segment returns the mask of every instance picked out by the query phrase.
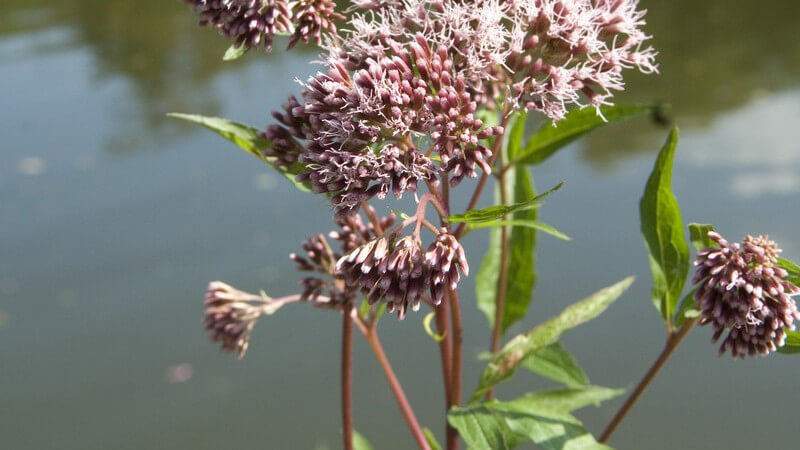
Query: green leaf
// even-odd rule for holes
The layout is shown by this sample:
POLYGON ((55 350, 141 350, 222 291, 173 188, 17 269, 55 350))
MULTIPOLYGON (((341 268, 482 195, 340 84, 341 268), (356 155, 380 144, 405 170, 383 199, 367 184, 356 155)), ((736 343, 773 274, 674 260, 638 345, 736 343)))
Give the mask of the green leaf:
POLYGON ((530 164, 538 164, 544 161, 557 151, 590 131, 604 125, 641 115, 657 111, 658 107, 653 105, 613 105, 600 107, 602 117, 592 108, 585 108, 571 111, 561 120, 555 123, 551 122, 545 125, 531 137, 516 157, 512 159, 513 163, 530 164))
POLYGON ((684 297, 681 301, 673 321, 675 328, 682 326, 686 320, 695 318, 700 315, 700 310, 696 309, 695 295, 698 289, 699 288, 695 288, 687 294, 684 297))
POLYGON ((778 348, 778 352, 785 354, 796 354, 800 353, 800 331, 795 331, 784 329, 787 335, 785 343, 782 347, 778 348))
POLYGON ((424 427, 423 430, 426 440, 431 449, 432 450, 443 450, 441 446, 436 439, 436 438, 432 431, 426 427, 424 427))
POLYGON ((800 286, 800 266, 789 260, 784 258, 779 258, 777 266, 789 272, 788 277, 787 275, 786 280, 796 285, 800 286))
POLYGON ((201 125, 223 137, 274 168, 295 185, 300 190, 306 192, 310 191, 308 184, 299 182, 294 177, 304 170, 304 166, 298 163, 291 167, 287 168, 276 166, 273 158, 264 156, 263 150, 271 147, 272 143, 258 135, 258 131, 254 128, 244 124, 220 118, 178 113, 169 113, 168 116, 180 119, 201 125))
POLYGON ((572 239, 567 235, 552 226, 536 220, 500 220, 498 221, 494 221, 468 224, 466 228, 467 231, 474 231, 482 228, 503 226, 520 227, 526 227, 538 230, 560 239, 568 241, 572 239))
POLYGON ((587 385, 587 386, 530 393, 511 401, 503 403, 499 409, 530 412, 531 411, 540 411, 544 413, 548 411, 563 412, 571 412, 591 405, 598 406, 602 402, 616 397, 623 394, 626 390, 587 385))
POLYGON ((427 314, 423 320, 423 324, 425 331, 434 341, 439 342, 445 338, 445 335, 440 335, 434 332, 431 326, 431 321, 435 316, 435 312, 432 311, 427 314))
POLYGON ((482 373, 478 387, 469 402, 474 402, 481 398, 484 393, 496 385, 510 378, 521 363, 534 352, 546 346, 557 342, 563 332, 594 318, 601 313, 633 283, 634 277, 629 277, 611 286, 603 289, 580 301, 564 309, 560 314, 535 328, 526 334, 518 335, 510 341, 498 352, 494 356, 482 373))
POLYGON ((365 438, 361 434, 354 430, 353 433, 353 450, 373 450, 373 448, 365 438))
MULTIPOLYGON (((524 317, 532 298, 532 293, 535 282, 535 250, 536 236, 535 229, 515 229, 511 230, 509 238, 509 268, 506 285, 506 297, 504 303, 502 330, 504 330, 514 322, 524 317), (519 266, 515 267, 513 261, 517 261, 519 266)), ((490 328, 494 326, 496 307, 496 297, 499 280, 499 274, 501 251, 501 229, 494 228, 490 234, 490 245, 476 279, 476 296, 479 309, 486 315, 490 328)), ((528 171, 525 167, 514 168, 504 177, 506 190, 511 196, 512 201, 528 199, 536 196, 528 171)), ((511 132, 502 151, 508 152, 509 148, 518 145, 524 130, 525 114, 517 114, 512 119, 511 132), (513 144, 516 138, 517 144, 513 144)), ((536 221, 536 209, 521 209, 511 215, 510 220, 536 221)), ((495 202, 500 203, 499 184, 495 190, 495 202)))
MULTIPOLYGON (((524 318, 532 299, 536 278, 535 264, 536 228, 515 227, 511 229, 509 240, 509 259, 501 332, 505 331, 514 323, 524 318)), ((501 230, 493 228, 490 238, 490 247, 476 279, 476 295, 479 309, 486 315, 490 328, 494 326, 496 307, 496 297, 498 284, 501 252, 501 230)), ((507 192, 511 193, 512 199, 529 198, 535 194, 527 167, 521 166, 513 168, 506 178, 507 192)), ((537 210, 523 209, 517 211, 511 216, 512 220, 527 221, 536 221, 537 210)))
POLYGON ((678 204, 671 190, 672 169, 678 138, 678 129, 674 128, 660 152, 649 178, 640 202, 641 230, 648 248, 650 264, 653 277, 653 302, 669 326, 682 292, 689 268, 689 252, 683 229, 683 224, 678 204))
POLYGON ((576 387, 588 385, 589 381, 587 376, 577 363, 570 353, 569 353, 557 342, 541 348, 535 351, 528 357, 523 360, 522 367, 534 373, 565 385, 569 387, 576 387))
POLYGON ((456 428, 469 447, 476 449, 504 449, 511 448, 527 440, 546 450, 608 449, 609 447, 599 444, 574 416, 569 413, 576 409, 612 398, 622 393, 623 391, 593 386, 589 386, 579 389, 567 389, 534 393, 506 402, 492 400, 464 408, 453 408, 448 415, 449 423, 456 428))
POLYGON ((223 61, 229 61, 237 59, 244 55, 249 49, 249 47, 245 45, 238 46, 234 43, 227 49, 223 57, 223 61))
POLYGON ((448 421, 450 425, 457 429, 461 437, 470 449, 481 450, 487 449, 496 450, 509 450, 520 443, 522 439, 508 427, 502 415, 494 411, 482 403, 472 407, 463 408, 455 407, 448 412, 448 421))
POLYGON ((690 223, 688 226, 690 234, 690 240, 697 251, 707 248, 718 247, 717 243, 708 237, 708 233, 714 231, 713 225, 707 224, 690 223))
POLYGON ((565 182, 561 182, 551 189, 543 193, 509 205, 496 205, 481 209, 469 211, 465 213, 453 215, 446 218, 446 221, 453 223, 477 223, 493 221, 515 212, 528 210, 540 207, 539 201, 545 198, 562 187, 565 182))

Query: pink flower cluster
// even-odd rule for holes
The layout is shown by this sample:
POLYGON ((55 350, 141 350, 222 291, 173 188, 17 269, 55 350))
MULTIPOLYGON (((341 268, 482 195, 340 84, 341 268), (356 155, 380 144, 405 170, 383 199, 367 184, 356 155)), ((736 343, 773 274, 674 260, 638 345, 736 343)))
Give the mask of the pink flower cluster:
POLYGON ((335 11, 335 2, 331 0, 302 0, 290 2, 283 0, 184 0, 196 10, 200 17, 200 25, 218 28, 222 34, 236 41, 237 46, 256 47, 262 45, 270 51, 275 33, 291 34, 289 49, 301 40, 307 43, 313 40, 318 44, 322 41, 322 33, 335 34, 337 30, 334 21, 345 17, 335 11))
POLYGON ((720 354, 730 351, 734 357, 769 353, 784 345, 785 329, 795 330, 794 320, 800 320, 800 314, 794 301, 791 297, 800 294, 800 288, 785 279, 788 274, 785 270, 776 266, 780 250, 775 243, 764 236, 746 236, 742 244, 736 243, 731 244, 717 233, 710 232, 708 236, 718 244, 718 248, 708 248, 699 252, 695 264, 698 268, 693 281, 700 284, 695 297, 697 306, 701 311, 700 324, 711 323, 714 329, 713 342, 717 341, 727 329, 728 333, 720 348, 720 354))

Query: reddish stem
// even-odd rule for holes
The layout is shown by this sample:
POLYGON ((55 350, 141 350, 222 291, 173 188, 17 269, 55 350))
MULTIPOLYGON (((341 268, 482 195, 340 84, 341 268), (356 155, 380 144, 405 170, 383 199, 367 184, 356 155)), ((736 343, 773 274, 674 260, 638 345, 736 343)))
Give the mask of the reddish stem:
POLYGON ((344 446, 344 450, 353 450, 352 391, 352 370, 353 340, 352 321, 351 312, 347 310, 343 314, 342 339, 341 381, 342 409, 342 419, 344 446))
MULTIPOLYGON (((451 376, 451 394, 452 406, 459 406, 461 402, 462 364, 463 336, 462 319, 459 298, 457 290, 451 290, 448 288, 452 325, 452 353, 451 376)), ((454 450, 458 448, 458 435, 454 429, 448 427, 448 450, 454 450), (452 433, 453 437, 449 437, 452 433)))
POLYGON ((607 442, 617 427, 637 401, 667 361, 683 340, 694 325, 696 321, 693 319, 684 323, 678 331, 669 333, 666 343, 660 355, 646 373, 642 379, 601 435, 599 442, 603 443, 607 442))
POLYGON ((384 371, 395 398, 404 416, 412 434, 417 443, 422 450, 430 450, 428 443, 400 384, 387 358, 383 348, 378 338, 377 332, 374 330, 365 336, 384 371))

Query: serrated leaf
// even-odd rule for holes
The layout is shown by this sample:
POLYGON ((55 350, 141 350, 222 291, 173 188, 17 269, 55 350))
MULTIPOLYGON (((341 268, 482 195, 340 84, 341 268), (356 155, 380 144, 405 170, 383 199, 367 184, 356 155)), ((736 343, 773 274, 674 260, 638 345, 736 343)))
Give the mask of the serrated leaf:
POLYGON ((707 224, 690 223, 688 226, 690 235, 690 240, 697 251, 707 248, 718 247, 717 243, 711 239, 708 235, 709 232, 714 231, 713 225, 707 224))
POLYGON ((634 277, 628 277, 620 282, 596 292, 588 297, 566 308, 557 316, 538 326, 526 334, 518 335, 510 341, 498 352, 494 356, 482 373, 477 389, 470 398, 470 402, 474 402, 481 398, 485 392, 502 382, 510 378, 521 363, 534 352, 558 341, 562 333, 598 316, 615 300, 627 290, 633 282, 634 277))
POLYGON ((605 125, 641 115, 655 112, 659 107, 652 105, 609 105, 600 107, 602 117, 592 108, 587 108, 570 111, 563 119, 555 123, 551 122, 545 125, 530 138, 524 147, 512 161, 521 164, 538 164, 547 159, 560 149, 592 130, 605 125))
POLYGON ((432 450, 443 450, 441 446, 436 439, 436 438, 432 431, 426 427, 424 427, 423 430, 426 440, 431 449, 432 450))
POLYGON ((296 181, 295 176, 303 171, 304 166, 298 163, 291 167, 285 168, 275 165, 274 158, 267 157, 263 154, 263 150, 271 147, 272 143, 258 135, 258 131, 254 128, 244 124, 216 117, 177 113, 169 113, 168 116, 201 125, 235 144, 239 147, 272 167, 279 172, 301 191, 310 192, 309 184, 296 181))
POLYGON ((784 344, 782 347, 778 348, 778 352, 785 354, 800 354, 800 331, 794 331, 785 329, 786 335, 786 339, 784 344))
POLYGON ((469 211, 465 213, 453 215, 446 218, 446 221, 453 223, 477 223, 493 221, 518 211, 523 211, 540 207, 539 201, 545 198, 562 187, 565 182, 561 182, 547 191, 534 197, 508 205, 496 205, 481 209, 469 211))
POLYGON ((373 448, 366 439, 365 437, 358 432, 354 430, 353 433, 353 450, 373 450, 373 448))
POLYGON ((563 348, 560 343, 557 342, 541 348, 535 351, 528 357, 523 360, 522 367, 534 373, 570 387, 586 386, 590 382, 584 371, 580 368, 577 362, 570 353, 563 348))
POLYGON ((671 190, 672 168, 678 140, 678 129, 674 128, 667 139, 659 154, 640 201, 641 230, 648 250, 651 269, 653 276, 653 302, 665 321, 670 326, 675 309, 680 298, 689 268, 689 253, 678 203, 671 190))
POLYGON ((501 220, 495 221, 468 224, 466 228, 467 231, 473 231, 484 228, 491 227, 507 226, 516 227, 526 227, 536 229, 559 239, 570 241, 571 239, 569 236, 550 225, 536 220, 501 220))
POLYGON ((597 443, 594 438, 570 412, 579 408, 615 397, 623 391, 599 387, 588 386, 582 389, 569 389, 534 393, 506 402, 492 400, 468 407, 452 409, 448 415, 449 423, 458 430, 460 434, 470 448, 479 449, 511 448, 527 440, 546 450, 608 449, 609 447, 597 443))
POLYGON ((238 46, 238 45, 234 43, 228 48, 223 56, 223 61, 231 61, 239 58, 249 51, 249 47, 245 45, 238 46))

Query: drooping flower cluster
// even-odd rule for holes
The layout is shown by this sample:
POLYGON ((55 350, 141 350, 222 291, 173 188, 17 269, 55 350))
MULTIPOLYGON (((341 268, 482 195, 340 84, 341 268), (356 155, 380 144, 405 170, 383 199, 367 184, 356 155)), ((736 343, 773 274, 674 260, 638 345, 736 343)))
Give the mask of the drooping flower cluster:
POLYGON ((271 51, 274 34, 279 33, 292 34, 289 44, 289 49, 300 41, 308 43, 312 40, 318 44, 321 42, 323 33, 335 34, 337 30, 334 21, 344 19, 343 15, 335 12, 335 2, 331 0, 302 0, 290 2, 283 0, 185 0, 199 13, 201 25, 217 28, 224 36, 234 39, 237 46, 250 48, 262 46, 271 51))
POLYGON ((795 330, 794 320, 800 320, 800 314, 794 301, 791 297, 800 293, 800 288, 785 279, 788 273, 776 265, 780 251, 776 243, 763 236, 746 236, 742 243, 730 243, 714 231, 707 235, 718 244, 718 248, 708 248, 698 252, 694 282, 699 284, 695 300, 701 312, 700 324, 711 323, 715 331, 713 337, 715 343, 727 329, 727 335, 720 346, 720 354, 730 351, 733 356, 742 358, 746 355, 767 354, 782 346, 786 337, 784 329, 795 330))
MULTIPOLYGON (((334 251, 324 236, 320 234, 308 239, 303 245, 304 255, 293 253, 289 257, 295 262, 298 270, 308 272, 316 272, 316 274, 304 277, 301 281, 302 290, 301 299, 305 301, 311 301, 325 307, 340 307, 353 305, 359 290, 347 283, 346 277, 337 271, 337 260, 341 257, 341 253, 334 251), (324 295, 326 301, 320 302, 324 295)), ((367 242, 370 242, 394 225, 395 221, 394 213, 377 220, 381 230, 376 230, 372 223, 364 224, 360 215, 353 215, 335 219, 340 231, 331 231, 327 236, 340 242, 340 246, 343 252, 348 252, 367 242)), ((370 214, 374 214, 374 210, 368 206, 370 214)))
POLYGON ((238 290, 220 281, 212 281, 208 286, 205 298, 203 323, 208 332, 211 340, 220 342, 223 350, 236 353, 241 360, 248 347, 252 330, 259 318, 266 314, 271 314, 284 304, 290 301, 290 299, 273 300, 265 295, 257 295, 238 290))
POLYGON ((358 289, 367 297, 370 303, 381 301, 386 302, 389 311, 396 311, 400 318, 404 317, 409 306, 415 311, 419 309, 425 291, 430 290, 432 304, 437 305, 443 300, 447 289, 455 289, 461 274, 467 275, 469 269, 463 249, 454 237, 443 229, 425 253, 417 236, 406 236, 398 239, 394 236, 382 236, 358 247, 339 259, 336 266, 338 272, 344 275, 348 285, 358 289))

